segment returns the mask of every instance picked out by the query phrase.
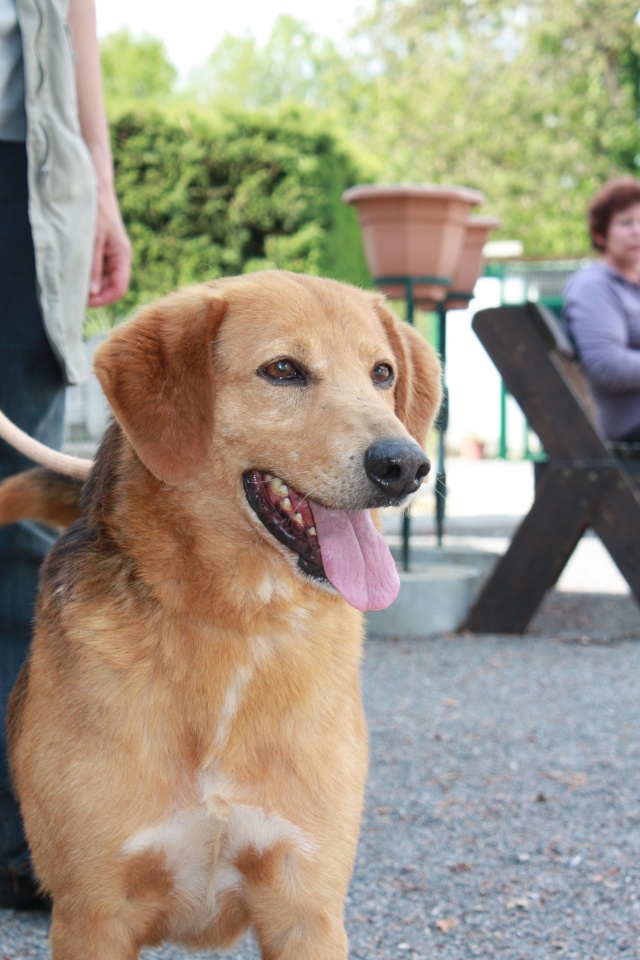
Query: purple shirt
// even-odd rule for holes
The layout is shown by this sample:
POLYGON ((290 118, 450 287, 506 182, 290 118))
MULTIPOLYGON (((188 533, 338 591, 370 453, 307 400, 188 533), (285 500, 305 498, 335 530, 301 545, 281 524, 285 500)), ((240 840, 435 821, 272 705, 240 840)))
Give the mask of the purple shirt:
POLYGON ((601 262, 594 262, 570 277, 565 288, 564 316, 582 367, 590 383, 604 433, 610 439, 621 439, 640 426, 640 284, 629 281, 612 268, 601 262))

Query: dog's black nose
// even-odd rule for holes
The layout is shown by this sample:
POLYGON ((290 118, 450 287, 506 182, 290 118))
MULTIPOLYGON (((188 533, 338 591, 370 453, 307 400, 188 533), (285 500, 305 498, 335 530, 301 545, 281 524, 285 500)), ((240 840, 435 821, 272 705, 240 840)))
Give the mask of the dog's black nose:
POLYGON ((392 439, 385 439, 376 442, 369 447, 365 454, 365 470, 372 482, 392 497, 399 500, 416 491, 430 470, 430 461, 418 445, 408 440, 392 439))

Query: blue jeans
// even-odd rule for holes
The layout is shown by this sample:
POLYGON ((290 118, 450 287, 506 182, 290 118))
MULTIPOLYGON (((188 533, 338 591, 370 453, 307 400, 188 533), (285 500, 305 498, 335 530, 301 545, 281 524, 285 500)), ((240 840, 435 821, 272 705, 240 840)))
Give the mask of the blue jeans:
MULTIPOLYGON (((0 408, 13 422, 48 446, 60 448, 63 438, 65 393, 62 372, 46 337, 38 299, 33 245, 27 210, 26 154, 24 144, 0 142, 0 408)), ((40 565, 54 538, 52 532, 40 525, 26 522, 0 528, 0 713, 5 716, 7 699, 26 656, 31 636, 33 614, 40 565)), ((2 722, 0 740, 0 907, 29 907, 37 904, 20 814, 12 789, 8 770, 5 726, 2 722)), ((0 480, 33 465, 0 439, 0 480)))

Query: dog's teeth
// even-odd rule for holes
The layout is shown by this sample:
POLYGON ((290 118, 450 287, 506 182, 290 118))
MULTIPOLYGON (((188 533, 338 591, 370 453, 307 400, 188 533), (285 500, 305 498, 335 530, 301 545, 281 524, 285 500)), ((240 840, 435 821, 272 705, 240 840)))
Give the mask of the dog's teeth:
POLYGON ((289 492, 287 487, 278 477, 274 477, 269 483, 270 487, 275 494, 282 497, 287 497, 289 492))
POLYGON ((314 537, 317 536, 316 530, 315 527, 309 527, 307 530, 307 534, 314 537))
POLYGON ((288 497, 284 497, 278 504, 279 509, 287 513, 291 513, 293 510, 293 505, 288 497))
POLYGON ((301 514, 299 513, 295 513, 292 517, 293 522, 297 524, 298 526, 303 527, 304 525, 304 520, 301 514))
POLYGON ((274 478, 275 477, 271 474, 268 473, 264 474, 264 480, 268 483, 272 482, 274 478))

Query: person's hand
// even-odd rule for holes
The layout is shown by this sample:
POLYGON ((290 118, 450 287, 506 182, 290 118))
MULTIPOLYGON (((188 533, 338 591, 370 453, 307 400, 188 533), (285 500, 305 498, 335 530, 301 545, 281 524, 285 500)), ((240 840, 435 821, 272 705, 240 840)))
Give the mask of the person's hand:
POLYGON ((93 259, 88 307, 104 306, 116 302, 124 296, 129 287, 132 252, 131 245, 122 221, 115 193, 111 187, 99 188, 98 207, 93 259))
POLYGON ((111 154, 109 130, 103 99, 99 47, 97 35, 95 4, 94 0, 68 0, 68 23, 76 53, 76 85, 80 128, 94 167, 98 188, 98 207, 88 306, 97 307, 108 305, 122 298, 129 287, 132 250, 120 214, 113 181, 113 163, 111 154))

